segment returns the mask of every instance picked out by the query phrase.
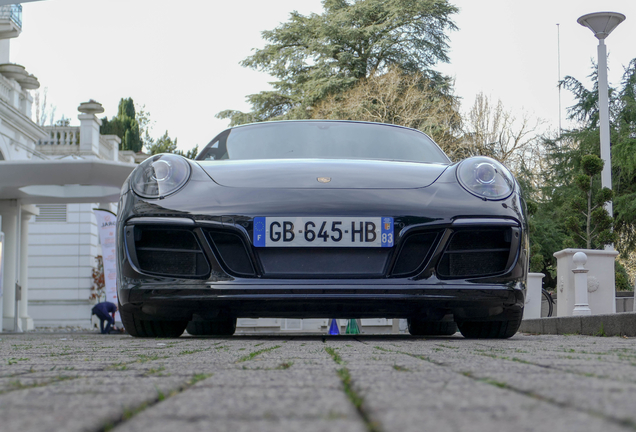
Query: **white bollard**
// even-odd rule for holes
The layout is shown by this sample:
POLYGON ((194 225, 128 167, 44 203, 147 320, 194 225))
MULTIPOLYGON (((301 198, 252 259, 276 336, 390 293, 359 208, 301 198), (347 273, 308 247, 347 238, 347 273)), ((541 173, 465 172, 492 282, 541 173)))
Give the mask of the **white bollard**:
POLYGON ((542 289, 542 280, 545 275, 542 273, 528 273, 526 297, 524 310, 523 319, 536 319, 541 317, 542 289))
POLYGON ((587 261, 587 255, 582 252, 576 252, 573 257, 573 263, 577 267, 571 271, 574 273, 575 304, 572 316, 591 315, 591 310, 588 303, 588 299, 587 276, 588 270, 584 268, 587 261))

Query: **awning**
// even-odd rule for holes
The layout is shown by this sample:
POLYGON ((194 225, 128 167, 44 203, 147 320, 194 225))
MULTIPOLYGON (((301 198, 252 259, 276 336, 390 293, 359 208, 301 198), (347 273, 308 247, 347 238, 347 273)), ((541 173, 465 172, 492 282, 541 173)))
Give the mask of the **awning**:
POLYGON ((36 160, 0 161, 0 200, 7 199, 18 199, 24 204, 85 203, 110 202, 118 202, 120 190, 125 180, 137 165, 103 160, 69 159, 62 160, 36 160))

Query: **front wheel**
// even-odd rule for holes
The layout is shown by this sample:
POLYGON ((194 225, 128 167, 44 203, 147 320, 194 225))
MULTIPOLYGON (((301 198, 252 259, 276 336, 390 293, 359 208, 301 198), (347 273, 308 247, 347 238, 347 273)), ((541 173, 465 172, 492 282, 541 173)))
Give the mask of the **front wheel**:
POLYGON ((505 319, 500 320, 478 321, 459 321, 457 324, 460 332, 465 338, 476 339, 504 339, 512 337, 517 331, 521 323, 523 315, 523 309, 509 311, 506 315, 505 319))
POLYGON ((145 320, 137 318, 134 313, 123 311, 120 305, 119 309, 123 324, 127 332, 132 336, 146 338, 178 338, 184 331, 188 321, 145 320))

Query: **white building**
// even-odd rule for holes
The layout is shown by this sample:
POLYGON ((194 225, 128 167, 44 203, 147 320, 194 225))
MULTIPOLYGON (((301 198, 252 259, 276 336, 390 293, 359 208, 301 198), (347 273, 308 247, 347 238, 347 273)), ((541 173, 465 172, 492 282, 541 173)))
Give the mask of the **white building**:
MULTIPOLYGON (((101 255, 96 220, 93 213, 94 208, 108 209, 116 213, 116 204, 111 202, 73 203, 69 196, 68 202, 37 204, 39 214, 29 222, 29 266, 28 275, 29 297, 28 303, 29 313, 36 326, 89 326, 92 303, 89 299, 93 284, 92 271, 96 266, 96 256, 101 255)), ((118 151, 120 140, 116 135, 99 135, 100 122, 95 114, 104 111, 100 104, 92 101, 80 105, 80 126, 45 127, 48 136, 36 142, 36 149, 43 155, 53 160, 79 159, 112 161, 128 165, 135 163, 135 154, 130 151, 118 151)), ((118 194, 121 184, 116 188, 118 194)))
POLYGON ((115 136, 101 136, 99 132, 100 120, 94 115, 104 111, 101 105, 93 101, 79 105, 80 127, 41 127, 31 120, 33 99, 29 91, 39 87, 39 81, 22 66, 10 63, 10 39, 19 36, 21 29, 21 5, 5 5, 0 7, 0 232, 4 232, 4 262, 0 298, 0 322, 3 330, 32 329, 36 325, 63 325, 88 323, 91 305, 88 299, 92 281, 90 274, 99 251, 96 224, 92 211, 94 207, 110 208, 117 201, 121 185, 134 167, 135 155, 131 152, 118 152, 119 138, 115 136))

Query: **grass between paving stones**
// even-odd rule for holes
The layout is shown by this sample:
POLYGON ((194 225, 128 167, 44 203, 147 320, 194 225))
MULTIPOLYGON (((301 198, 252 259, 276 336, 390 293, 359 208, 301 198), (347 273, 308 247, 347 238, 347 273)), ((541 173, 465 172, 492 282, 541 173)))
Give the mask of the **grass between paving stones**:
MULTIPOLYGON (((498 388, 506 390, 549 403, 558 407, 570 409, 597 417, 606 420, 623 427, 627 427, 636 430, 636 422, 628 418, 622 418, 610 417, 601 412, 593 410, 587 410, 527 390, 520 389, 503 382, 486 377, 478 377, 469 371, 459 372, 466 377, 478 382, 494 386, 498 388)), ((445 366, 444 363, 437 362, 425 356, 406 352, 389 350, 378 347, 374 348, 388 352, 394 352, 406 355, 432 363, 439 366, 445 366)), ((531 365, 548 368, 548 367, 533 363, 522 361, 522 363, 526 363, 531 365)), ((581 375, 580 373, 560 369, 561 371, 581 375)), ((521 361, 516 358, 512 361, 521 361)), ((510 360, 508 357, 506 360, 510 360)))
POLYGON ((284 362, 277 366, 275 369, 280 370, 285 370, 290 368, 294 363, 292 362, 284 362))
POLYGON ((186 390, 198 382, 210 377, 213 374, 199 373, 200 374, 195 374, 183 385, 167 394, 164 394, 161 390, 157 389, 157 397, 154 399, 149 401, 145 401, 134 407, 129 407, 125 408, 120 418, 114 421, 110 421, 103 425, 97 432, 105 432, 110 431, 119 425, 129 420, 140 413, 153 406, 161 402, 186 390))
POLYGON ((208 347, 208 348, 200 349, 186 350, 182 351, 177 355, 186 355, 198 353, 208 351, 212 349, 212 347, 208 347))
POLYGON ((247 355, 242 357, 236 361, 237 363, 249 361, 259 355, 267 352, 272 351, 281 347, 280 345, 276 345, 276 346, 271 347, 252 352, 247 355))
MULTIPOLYGON (((552 369, 571 374, 580 376, 597 378, 600 379, 606 379, 606 376, 585 372, 581 372, 574 370, 550 366, 537 363, 515 357, 501 356, 484 352, 481 350, 475 350, 477 355, 483 356, 500 360, 511 361, 534 366, 546 369, 552 369)), ((610 353, 594 353, 583 351, 577 351, 573 349, 563 349, 564 352, 570 352, 578 354, 599 355, 598 361, 602 361, 605 360, 599 356, 601 355, 607 355, 610 353)), ((576 357, 568 355, 569 356, 558 356, 561 358, 580 360, 590 360, 592 359, 581 357, 576 357)), ((635 366, 636 364, 630 363, 635 366)))
POLYGON ((344 365, 345 363, 340 356, 336 351, 336 349, 330 347, 326 347, 325 350, 332 358, 336 363, 340 365, 344 365))
MULTIPOLYGON (((157 354, 147 355, 149 354, 136 354, 137 359, 130 361, 114 363, 105 367, 104 370, 112 370, 123 371, 128 369, 128 366, 137 363, 143 363, 165 359, 170 358, 170 355, 161 356, 157 354)), ((189 350, 182 351, 175 355, 188 355, 209 350, 212 348, 207 348, 205 349, 199 349, 189 350)), ((154 369, 150 369, 151 372, 154 369)))
MULTIPOLYGON (((351 377, 349 369, 346 367, 342 367, 336 371, 338 376, 342 382, 345 394, 352 404, 353 404, 369 432, 382 432, 379 424, 371 419, 364 406, 364 399, 355 389, 351 377)), ((344 365, 346 363, 336 351, 336 349, 329 347, 325 347, 325 350, 338 365, 344 365)))
POLYGON ((165 374, 162 372, 166 370, 164 366, 159 366, 161 367, 147 369, 148 370, 142 375, 147 377, 150 376, 168 376, 172 375, 169 373, 165 374))
POLYGON ((12 358, 14 357, 6 359, 7 365, 12 365, 16 364, 21 361, 26 361, 31 360, 28 358, 12 358))
POLYGON ((601 412, 594 410, 588 410, 547 397, 538 394, 530 391, 519 389, 503 382, 488 378, 482 378, 474 376, 471 372, 462 372, 463 375, 476 381, 484 383, 503 389, 546 402, 561 408, 570 409, 600 418, 623 427, 627 427, 636 430, 636 423, 632 419, 611 417, 601 412))
POLYGON ((407 368, 396 364, 394 366, 393 364, 393 369, 397 371, 404 372, 410 372, 410 369, 407 368))
POLYGON ((394 353, 406 355, 435 364, 439 366, 443 366, 443 363, 435 361, 428 357, 427 356, 410 353, 401 351, 396 351, 387 349, 377 346, 373 347, 378 350, 390 353, 394 353))
POLYGON ((79 378, 80 377, 63 376, 60 376, 40 382, 28 384, 24 384, 19 380, 10 381, 8 384, 8 388, 0 389, 0 394, 4 394, 13 391, 33 388, 46 386, 50 384, 79 378))

